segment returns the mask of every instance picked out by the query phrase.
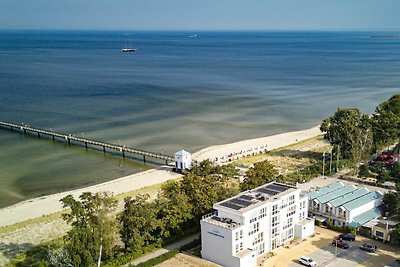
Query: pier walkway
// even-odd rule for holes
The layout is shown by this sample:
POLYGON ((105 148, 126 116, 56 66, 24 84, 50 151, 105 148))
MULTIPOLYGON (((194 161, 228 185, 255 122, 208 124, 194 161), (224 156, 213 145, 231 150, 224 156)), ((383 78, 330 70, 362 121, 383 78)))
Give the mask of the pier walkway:
POLYGON ((28 125, 9 123, 11 122, 0 121, 0 127, 5 128, 10 128, 11 131, 17 130, 22 132, 25 134, 30 133, 37 134, 39 139, 42 135, 51 137, 55 142, 56 138, 67 141, 70 146, 72 142, 84 144, 85 148, 88 148, 88 144, 89 145, 102 148, 105 154, 107 149, 113 150, 121 152, 122 156, 125 157, 125 153, 129 153, 139 155, 143 157, 143 161, 146 162, 146 157, 164 160, 167 165, 169 161, 174 163, 175 159, 173 156, 167 155, 160 153, 156 153, 134 148, 127 146, 114 144, 82 137, 75 136, 71 134, 66 134, 33 127, 27 126, 28 125))

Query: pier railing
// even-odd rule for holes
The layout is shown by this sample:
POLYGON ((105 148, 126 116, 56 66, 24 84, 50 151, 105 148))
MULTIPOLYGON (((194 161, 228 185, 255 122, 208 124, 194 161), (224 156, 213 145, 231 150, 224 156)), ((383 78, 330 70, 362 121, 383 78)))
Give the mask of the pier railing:
POLYGON ((83 145, 88 149, 88 145, 95 146, 103 148, 103 152, 106 153, 106 149, 109 149, 121 152, 122 156, 125 157, 125 153, 130 153, 142 156, 145 163, 146 161, 146 157, 154 158, 156 159, 165 160, 166 164, 175 160, 173 156, 143 150, 123 145, 119 145, 110 143, 77 136, 71 134, 67 134, 38 128, 22 124, 18 124, 2 121, 0 121, 0 127, 6 128, 10 128, 11 131, 18 130, 27 134, 27 132, 37 134, 38 138, 44 135, 51 137, 55 142, 56 138, 67 141, 70 146, 72 142, 85 144, 83 145))

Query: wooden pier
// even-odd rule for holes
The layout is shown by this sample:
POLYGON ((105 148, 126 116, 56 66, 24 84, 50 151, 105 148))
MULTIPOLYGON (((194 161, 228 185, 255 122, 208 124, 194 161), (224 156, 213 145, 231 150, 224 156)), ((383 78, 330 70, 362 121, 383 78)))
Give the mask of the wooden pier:
POLYGON ((25 134, 29 133, 37 135, 39 139, 42 135, 51 137, 55 141, 56 139, 66 141, 70 145, 76 143, 85 145, 86 150, 89 145, 102 148, 103 152, 106 153, 106 149, 118 151, 124 158, 126 153, 129 153, 142 156, 145 163, 146 161, 146 157, 164 160, 167 165, 169 161, 174 163, 175 159, 173 156, 167 155, 160 153, 156 153, 134 148, 128 146, 109 143, 101 141, 94 140, 87 138, 75 136, 71 134, 66 134, 28 126, 21 124, 21 125, 3 121, 0 121, 0 127, 8 128, 12 131, 16 130, 24 133, 25 134))

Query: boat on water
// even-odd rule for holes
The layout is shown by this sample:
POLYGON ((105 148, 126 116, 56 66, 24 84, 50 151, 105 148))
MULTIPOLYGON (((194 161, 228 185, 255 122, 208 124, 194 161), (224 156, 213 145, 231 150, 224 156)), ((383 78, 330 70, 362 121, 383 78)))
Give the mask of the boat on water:
POLYGON ((136 52, 136 48, 122 48, 122 52, 127 53, 129 53, 136 52))

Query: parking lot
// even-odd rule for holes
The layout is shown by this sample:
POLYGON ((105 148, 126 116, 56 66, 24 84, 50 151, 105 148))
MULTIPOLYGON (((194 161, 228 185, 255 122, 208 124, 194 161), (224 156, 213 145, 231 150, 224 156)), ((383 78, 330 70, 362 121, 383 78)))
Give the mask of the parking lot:
POLYGON ((263 266, 267 267, 274 266, 278 267, 283 266, 295 267, 304 265, 299 264, 298 259, 302 256, 306 256, 312 258, 317 264, 317 266, 327 266, 346 267, 363 266, 367 267, 378 266, 387 266, 396 267, 400 266, 396 260, 400 258, 400 249, 383 243, 378 241, 368 239, 361 236, 357 236, 357 240, 353 242, 345 241, 351 246, 347 249, 337 248, 331 244, 334 236, 339 233, 320 227, 315 228, 316 235, 302 242, 294 242, 290 245, 281 247, 274 251, 275 255, 269 258, 263 257, 259 262, 259 266, 263 266), (373 253, 364 251, 359 248, 363 243, 370 243, 375 244, 378 248, 377 252, 373 253))

